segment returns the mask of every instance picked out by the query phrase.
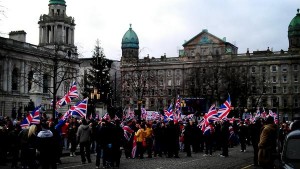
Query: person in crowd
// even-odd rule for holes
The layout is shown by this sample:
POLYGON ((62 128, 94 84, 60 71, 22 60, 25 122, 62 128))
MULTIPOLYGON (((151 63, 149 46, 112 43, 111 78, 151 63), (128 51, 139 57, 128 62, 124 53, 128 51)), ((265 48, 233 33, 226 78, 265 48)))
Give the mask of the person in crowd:
POLYGON ((274 167, 274 156, 276 153, 276 140, 277 136, 276 131, 276 126, 274 123, 274 119, 272 116, 268 116, 262 129, 262 131, 260 135, 260 138, 258 146, 259 149, 258 154, 258 162, 261 167, 265 169, 273 169, 274 167))
POLYGON ((140 157, 138 158, 143 159, 144 150, 143 143, 146 134, 145 133, 145 124, 141 123, 143 124, 136 124, 136 125, 138 129, 138 130, 135 134, 136 138, 137 136, 136 140, 137 148, 136 152, 138 153, 136 153, 137 157, 140 157))
POLYGON ((36 142, 37 142, 36 146, 39 152, 40 166, 41 164, 42 169, 48 169, 51 167, 52 169, 56 169, 57 167, 56 163, 57 157, 57 148, 59 143, 57 141, 54 137, 53 133, 50 131, 49 124, 46 122, 42 122, 41 124, 42 130, 38 132, 36 142))
POLYGON ((76 152, 77 142, 77 136, 76 136, 79 124, 78 123, 76 119, 77 118, 70 118, 68 133, 68 141, 71 145, 70 150, 70 155, 71 157, 75 157, 76 155, 75 150, 76 152))
POLYGON ((56 123, 52 122, 54 121, 50 121, 48 122, 50 131, 53 133, 53 137, 56 144, 55 145, 54 149, 56 149, 56 156, 55 154, 56 159, 56 163, 58 164, 62 164, 61 158, 63 150, 63 138, 61 134, 61 127, 57 127, 56 123))
POLYGON ((187 119, 186 124, 184 128, 182 134, 183 132, 184 146, 184 150, 187 154, 187 157, 191 157, 191 146, 193 139, 193 122, 188 120, 187 119))
POLYGON ((154 157, 157 157, 157 155, 160 157, 162 157, 162 144, 163 132, 161 126, 161 122, 157 122, 155 126, 153 126, 154 143, 154 157))
POLYGON ((290 131, 299 130, 300 128, 300 120, 296 120, 292 123, 291 124, 290 131))
POLYGON ((113 141, 115 136, 114 135, 114 126, 110 121, 109 119, 105 119, 101 120, 105 123, 102 124, 101 131, 101 136, 98 137, 101 137, 103 150, 103 166, 106 167, 112 167, 113 165, 113 141))
POLYGON ((252 147, 253 145, 254 157, 253 155, 254 166, 258 166, 258 145, 260 137, 260 134, 262 126, 261 120, 258 118, 257 117, 253 123, 249 125, 249 129, 251 137, 252 147))
POLYGON ((1 137, 0 142, 0 166, 5 166, 7 161, 7 159, 6 155, 8 150, 7 151, 8 144, 7 139, 2 139, 4 138, 8 138, 8 129, 6 125, 5 126, 4 122, 0 122, 0 139, 1 137))
POLYGON ((246 152, 246 138, 248 133, 248 129, 246 125, 245 126, 244 121, 240 121, 238 132, 239 139, 241 147, 241 151, 240 149, 241 152, 246 152))
POLYGON ((114 126, 112 135, 114 136, 113 138, 112 147, 113 163, 113 167, 115 167, 119 168, 120 166, 120 160, 122 152, 121 152, 120 148, 122 144, 124 135, 124 132, 120 125, 120 121, 119 120, 115 120, 115 126, 114 126))
POLYGON ((214 131, 214 127, 213 123, 210 123, 208 127, 207 126, 203 134, 204 135, 205 149, 205 154, 202 156, 212 156, 212 148, 213 144, 212 146, 214 131))
POLYGON ((180 130, 178 124, 174 124, 174 121, 172 120, 170 120, 168 125, 166 129, 166 139, 168 155, 167 157, 170 158, 172 157, 179 158, 178 152, 179 154, 179 140, 180 130))
POLYGON ((145 135, 146 145, 147 156, 148 158, 152 158, 152 154, 153 140, 153 133, 152 126, 150 122, 146 123, 145 135))
POLYGON ((68 150, 69 149, 68 134, 69 125, 69 121, 68 120, 62 125, 61 130, 61 134, 63 145, 64 150, 68 150))
POLYGON ((91 128, 92 133, 91 136, 91 151, 90 149, 91 154, 94 154, 96 151, 96 134, 95 136, 96 132, 97 122, 93 119, 91 119, 89 124, 91 128))
POLYGON ((18 135, 20 142, 20 156, 21 168, 27 168, 28 164, 28 159, 27 161, 28 155, 27 156, 28 152, 28 137, 29 127, 26 127, 22 129, 18 135))
POLYGON ((99 169, 100 167, 101 160, 103 148, 103 143, 104 135, 102 134, 103 130, 102 131, 102 126, 105 125, 104 122, 99 122, 96 128, 97 129, 96 131, 96 135, 95 133, 96 137, 95 136, 96 144, 96 168, 98 168, 99 169))
POLYGON ((10 146, 9 146, 11 150, 12 156, 12 163, 11 168, 18 168, 19 153, 20 147, 20 140, 18 136, 18 134, 19 134, 21 130, 21 126, 18 124, 16 124, 12 131, 9 132, 9 140, 10 146))
POLYGON ((131 158, 132 147, 133 139, 134 130, 132 128, 132 121, 130 118, 123 127, 124 133, 124 141, 123 146, 125 153, 125 157, 127 158, 131 158))
POLYGON ((38 166, 36 162, 37 157, 36 154, 37 135, 37 126, 35 125, 31 125, 28 132, 28 139, 27 144, 28 142, 28 151, 27 149, 28 153, 27 155, 28 161, 28 167, 33 169, 37 168, 38 166))
POLYGON ((79 143, 80 149, 81 160, 82 164, 85 164, 87 159, 89 164, 90 163, 92 162, 90 156, 90 147, 91 131, 92 133, 90 126, 89 126, 87 121, 84 117, 83 119, 82 117, 81 124, 78 129, 77 134, 77 139, 79 143))
POLYGON ((222 154, 221 152, 220 157, 228 157, 228 152, 229 136, 230 136, 229 129, 230 124, 229 123, 226 119, 225 121, 222 121, 221 125, 221 129, 220 133, 221 137, 221 142, 222 154))

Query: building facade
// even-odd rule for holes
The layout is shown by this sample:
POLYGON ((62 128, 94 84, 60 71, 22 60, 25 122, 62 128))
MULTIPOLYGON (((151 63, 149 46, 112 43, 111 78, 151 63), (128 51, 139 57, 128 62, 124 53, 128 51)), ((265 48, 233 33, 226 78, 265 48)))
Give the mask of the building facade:
POLYGON ((125 33, 122 39, 121 78, 122 80, 122 106, 135 108, 144 107, 148 110, 157 110, 166 108, 171 103, 173 103, 178 95, 183 98, 198 98, 203 100, 202 104, 204 104, 202 111, 207 109, 213 103, 220 105, 230 94, 232 103, 232 112, 239 113, 249 110, 255 112, 257 107, 263 107, 269 109, 278 109, 280 117, 289 120, 296 117, 300 117, 300 54, 300 16, 299 9, 297 15, 292 19, 288 28, 289 47, 288 51, 273 51, 269 49, 262 51, 253 51, 252 53, 238 54, 238 48, 230 43, 226 42, 226 38, 219 38, 209 32, 205 29, 201 32, 183 44, 183 50, 179 50, 179 57, 168 57, 165 55, 160 58, 150 58, 149 56, 139 59, 139 40, 137 35, 130 26, 129 30, 125 33))
POLYGON ((0 109, 0 116, 10 116, 13 111, 23 113, 26 109, 30 100, 34 102, 36 107, 41 104, 44 105, 45 109, 50 109, 51 100, 54 98, 58 99, 64 96, 68 91, 72 82, 78 77, 79 69, 79 63, 77 51, 77 48, 74 44, 74 31, 75 27, 74 18, 66 16, 66 4, 64 0, 50 0, 48 5, 49 9, 48 14, 41 15, 38 22, 39 26, 39 45, 34 45, 26 42, 26 31, 14 31, 9 33, 9 38, 0 37, 0 109))

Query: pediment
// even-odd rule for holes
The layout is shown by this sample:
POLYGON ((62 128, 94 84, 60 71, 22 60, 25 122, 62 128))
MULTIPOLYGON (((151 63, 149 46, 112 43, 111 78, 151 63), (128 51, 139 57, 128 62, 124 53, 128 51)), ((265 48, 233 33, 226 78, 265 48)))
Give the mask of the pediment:
POLYGON ((214 44, 226 44, 224 43, 226 42, 221 39, 211 34, 206 31, 203 31, 197 35, 182 45, 185 47, 186 46, 198 46, 214 44))

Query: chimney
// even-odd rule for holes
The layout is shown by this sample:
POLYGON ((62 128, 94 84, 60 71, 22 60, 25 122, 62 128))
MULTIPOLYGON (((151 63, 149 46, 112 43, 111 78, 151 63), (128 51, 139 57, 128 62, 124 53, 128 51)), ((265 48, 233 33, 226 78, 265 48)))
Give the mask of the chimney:
POLYGON ((11 31, 9 34, 9 39, 12 39, 17 41, 26 42, 26 32, 23 30, 19 31, 11 31))

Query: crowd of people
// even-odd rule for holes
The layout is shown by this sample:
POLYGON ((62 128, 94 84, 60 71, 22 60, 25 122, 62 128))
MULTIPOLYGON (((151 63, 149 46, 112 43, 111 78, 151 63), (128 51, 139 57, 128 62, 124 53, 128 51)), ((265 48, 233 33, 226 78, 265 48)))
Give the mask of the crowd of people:
POLYGON ((265 119, 258 118, 254 121, 244 120, 236 120, 232 122, 225 120, 211 122, 205 131, 201 130, 196 119, 186 119, 182 121, 170 120, 169 121, 157 120, 146 121, 146 120, 127 119, 123 121, 108 118, 98 119, 87 119, 83 118, 79 119, 71 117, 63 125, 58 127, 58 119, 51 119, 44 115, 41 119, 40 124, 30 126, 23 129, 20 126, 20 120, 7 117, 0 119, 0 165, 8 165, 7 157, 9 154, 12 158, 11 163, 11 168, 28 168, 32 169, 39 168, 55 168, 62 162, 60 158, 64 149, 69 151, 71 157, 76 156, 76 150, 79 148, 82 164, 89 163, 93 163, 91 159, 91 154, 96 154, 96 158, 95 162, 96 168, 105 167, 120 167, 120 159, 124 149, 124 154, 127 159, 160 158, 160 157, 173 158, 179 158, 179 151, 186 153, 186 157, 191 157, 193 153, 203 153, 203 156, 208 157, 219 151, 220 158, 225 158, 229 156, 229 148, 235 146, 241 146, 241 153, 247 152, 247 146, 252 146, 254 151, 254 165, 259 165, 265 168, 272 168, 276 152, 280 151, 285 137, 290 131, 299 128, 299 121, 295 122, 293 126, 283 121, 278 127, 274 122, 274 118, 270 116, 265 119))

